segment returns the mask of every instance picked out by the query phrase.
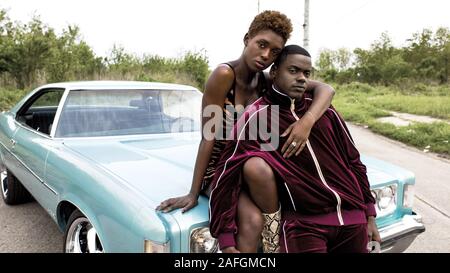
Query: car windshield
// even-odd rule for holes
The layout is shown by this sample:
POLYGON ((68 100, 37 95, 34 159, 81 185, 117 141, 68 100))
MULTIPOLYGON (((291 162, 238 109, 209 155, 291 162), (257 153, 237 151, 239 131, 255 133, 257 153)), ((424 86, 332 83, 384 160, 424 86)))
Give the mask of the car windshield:
POLYGON ((63 107, 54 137, 85 137, 114 136, 138 134, 155 134, 199 131, 200 127, 201 107, 201 93, 196 90, 71 90, 63 107))

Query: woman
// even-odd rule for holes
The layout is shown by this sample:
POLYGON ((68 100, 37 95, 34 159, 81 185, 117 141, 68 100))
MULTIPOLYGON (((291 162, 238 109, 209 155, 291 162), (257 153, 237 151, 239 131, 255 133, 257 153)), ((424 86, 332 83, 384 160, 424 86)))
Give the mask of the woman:
MULTIPOLYGON (((239 59, 218 66, 212 73, 207 81, 203 97, 202 105, 203 111, 207 107, 215 106, 223 109, 222 114, 202 118, 202 125, 211 122, 215 124, 222 122, 234 123, 236 119, 225 108, 232 106, 236 109, 241 109, 253 103, 262 95, 269 81, 262 71, 271 65, 289 38, 292 31, 291 21, 282 13, 275 11, 264 11, 255 17, 244 37, 244 49, 239 59)), ((238 204, 238 225, 239 231, 236 236, 236 244, 237 248, 221 245, 222 252, 256 252, 262 232, 263 238, 263 248, 265 252, 277 252, 278 246, 278 228, 272 229, 280 219, 280 214, 275 177, 271 169, 264 160, 257 158, 252 158, 245 163, 243 173, 246 189, 240 193, 238 204)), ((209 196, 211 188, 209 188, 215 172, 215 167, 225 146, 226 140, 215 139, 210 137, 216 133, 213 127, 212 132, 202 133, 202 139, 199 146, 190 193, 184 196, 169 199, 162 202, 156 209, 167 212, 180 207, 183 213, 197 205, 199 193, 203 193, 209 196)), ((310 109, 311 115, 307 115, 290 126, 281 136, 288 136, 286 143, 282 148, 285 157, 289 157, 295 154, 299 154, 305 144, 316 118, 321 116, 328 107, 334 94, 334 90, 326 84, 312 81, 309 86, 314 95, 313 103, 310 109)))

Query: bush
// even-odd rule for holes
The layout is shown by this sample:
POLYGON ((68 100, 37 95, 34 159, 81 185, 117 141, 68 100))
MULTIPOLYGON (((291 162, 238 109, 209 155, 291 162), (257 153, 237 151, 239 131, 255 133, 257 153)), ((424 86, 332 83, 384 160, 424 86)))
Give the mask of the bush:
POLYGON ((126 52, 124 48, 115 45, 107 58, 96 56, 90 46, 80 38, 80 29, 76 26, 68 26, 59 36, 55 33, 54 29, 42 23, 38 17, 33 18, 27 25, 10 21, 5 11, 0 9, 0 84, 22 89, 47 83, 80 80, 140 80, 173 82, 188 84, 203 89, 209 72, 208 67, 208 58, 203 53, 188 51, 180 58, 166 58, 155 55, 146 55, 142 57, 126 52))

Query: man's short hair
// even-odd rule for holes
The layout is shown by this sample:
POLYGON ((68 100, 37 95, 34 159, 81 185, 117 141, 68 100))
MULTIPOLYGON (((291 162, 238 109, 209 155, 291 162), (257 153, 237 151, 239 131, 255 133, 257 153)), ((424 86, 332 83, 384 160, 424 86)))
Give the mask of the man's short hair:
POLYGON ((279 66, 281 63, 285 61, 288 55, 293 54, 298 54, 306 56, 311 58, 311 56, 307 50, 302 47, 298 45, 286 45, 282 50, 274 62, 275 67, 276 66, 279 66))

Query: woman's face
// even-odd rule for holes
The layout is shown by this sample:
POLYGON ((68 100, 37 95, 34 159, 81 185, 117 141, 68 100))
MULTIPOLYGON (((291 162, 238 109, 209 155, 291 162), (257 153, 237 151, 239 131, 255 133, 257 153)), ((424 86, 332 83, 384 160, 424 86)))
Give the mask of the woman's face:
POLYGON ((247 64, 251 70, 256 71, 263 71, 272 64, 284 46, 285 42, 282 37, 271 30, 265 30, 258 32, 254 37, 246 37, 245 41, 246 45, 244 51, 244 57, 247 64))

